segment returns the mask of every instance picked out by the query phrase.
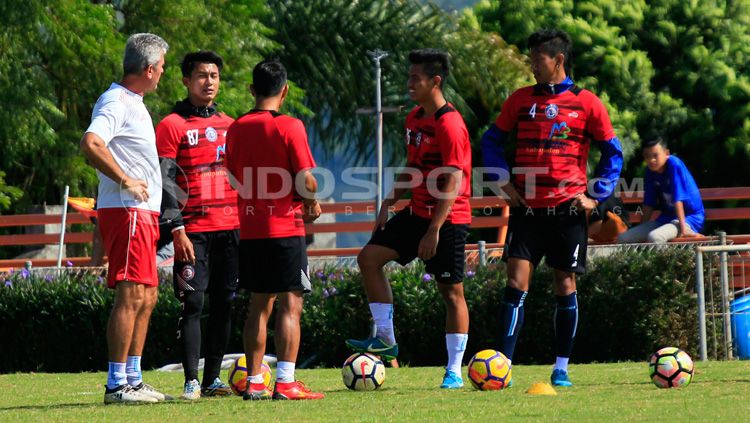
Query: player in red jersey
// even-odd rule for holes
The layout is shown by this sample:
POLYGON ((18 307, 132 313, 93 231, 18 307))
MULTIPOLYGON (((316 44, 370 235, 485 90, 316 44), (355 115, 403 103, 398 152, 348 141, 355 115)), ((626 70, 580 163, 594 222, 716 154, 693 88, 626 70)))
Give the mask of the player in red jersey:
POLYGON ((123 62, 124 75, 119 83, 112 83, 108 90, 101 95, 93 109, 91 123, 80 142, 81 150, 97 170, 99 185, 97 201, 99 228, 108 257, 108 286, 115 290, 114 303, 107 327, 109 369, 104 398, 105 403, 138 403, 163 401, 171 398, 142 381, 141 358, 151 314, 158 297, 158 280, 156 264, 156 244, 158 237, 158 219, 161 200, 161 179, 155 143, 155 134, 150 115, 143 102, 143 94, 156 90, 164 67, 164 59, 168 46, 163 39, 153 34, 142 33, 132 35, 127 40, 123 62))
POLYGON ((469 199, 471 194, 471 148, 468 133, 462 117, 443 96, 442 86, 449 73, 449 58, 445 52, 432 49, 411 51, 408 87, 410 97, 419 104, 408 114, 405 125, 408 168, 416 169, 417 182, 411 186, 412 198, 408 206, 388 221, 389 210, 408 190, 402 186, 409 176, 405 173, 399 175, 398 184, 382 203, 371 240, 358 255, 358 263, 362 274, 371 312, 377 329, 376 337, 364 340, 347 339, 347 345, 357 351, 378 354, 388 358, 396 358, 398 350, 393 327, 393 296, 383 268, 390 260, 405 265, 417 257, 425 261, 427 272, 433 274, 446 305, 446 342, 448 353, 448 361, 441 388, 453 389, 462 387, 461 366, 468 336, 469 318, 463 288, 465 242, 471 218, 469 199))
POLYGON ((587 241, 586 212, 611 195, 621 170, 623 159, 621 148, 604 105, 593 93, 575 86, 569 77, 571 41, 567 33, 555 30, 540 30, 528 38, 533 74, 538 84, 516 90, 505 102, 495 123, 483 136, 482 147, 485 164, 514 177, 511 184, 505 177, 503 189, 512 208, 504 255, 507 265, 508 281, 501 307, 502 324, 501 351, 512 361, 516 342, 524 317, 523 305, 533 270, 545 255, 547 264, 554 269, 554 290, 557 301, 555 323, 557 360, 551 376, 552 383, 557 386, 573 386, 566 371, 575 336, 578 319, 575 275, 585 272, 587 241), (598 147, 602 153, 591 187, 587 189, 586 165, 591 144, 598 147), (516 131, 516 146, 512 173, 504 155, 504 143, 512 131, 516 131))
POLYGON ((294 372, 300 341, 300 321, 303 305, 303 294, 311 290, 307 261, 304 223, 314 221, 320 214, 321 209, 314 196, 317 189, 316 180, 310 171, 315 165, 308 143, 305 129, 301 121, 279 112, 288 92, 286 69, 279 61, 268 60, 260 62, 254 69, 251 90, 256 101, 255 108, 235 121, 227 135, 227 168, 236 179, 239 194, 238 205, 240 224, 240 287, 251 291, 251 300, 243 334, 248 370, 248 387, 242 398, 246 400, 293 400, 322 399, 325 395, 309 390, 302 382, 295 379, 294 372), (265 351, 267 323, 277 297, 279 301, 274 336, 278 361, 275 387, 272 393, 264 386, 261 365, 265 351))
POLYGON ((178 338, 181 344, 185 381, 182 398, 192 400, 205 396, 231 395, 231 388, 220 380, 220 368, 230 334, 231 308, 237 284, 239 240, 235 190, 230 186, 224 165, 226 131, 234 120, 217 110, 215 99, 219 91, 223 59, 213 51, 199 51, 186 54, 181 65, 183 83, 187 89, 187 98, 176 103, 172 112, 161 121, 156 130, 156 138, 164 182, 162 209, 162 221, 170 230, 174 239, 175 259, 173 270, 173 282, 175 294, 182 304, 178 338), (200 321, 206 292, 209 296, 210 304, 204 342, 205 363, 202 384, 198 383, 198 367, 201 348, 201 328, 200 321))

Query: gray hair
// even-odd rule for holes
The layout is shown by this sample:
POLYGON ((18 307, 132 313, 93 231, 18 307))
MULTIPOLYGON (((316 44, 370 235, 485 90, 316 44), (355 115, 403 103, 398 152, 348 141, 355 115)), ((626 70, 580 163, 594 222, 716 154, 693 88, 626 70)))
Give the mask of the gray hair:
POLYGON ((150 65, 155 66, 160 60, 162 55, 166 53, 169 47, 167 43, 160 37, 154 34, 146 33, 138 33, 130 36, 126 43, 123 64, 124 75, 138 75, 150 65))

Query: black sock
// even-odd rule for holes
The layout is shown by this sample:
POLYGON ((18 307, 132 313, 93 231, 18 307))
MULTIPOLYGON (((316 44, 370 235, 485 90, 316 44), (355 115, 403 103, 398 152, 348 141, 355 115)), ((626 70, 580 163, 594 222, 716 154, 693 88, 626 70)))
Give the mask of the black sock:
POLYGON ((205 338, 205 358, 203 378, 202 383, 204 387, 209 386, 220 374, 223 357, 227 347, 231 329, 231 312, 232 302, 234 295, 233 291, 218 291, 218 290, 209 294, 210 309, 209 316, 206 328, 207 332, 205 338))
POLYGON ((524 321, 524 309, 523 305, 527 292, 510 287, 506 287, 505 292, 504 299, 501 304, 500 312, 501 322, 501 336, 500 347, 501 351, 508 359, 512 360, 519 333, 524 321))
POLYGON ((201 334, 200 319, 202 311, 204 293, 196 291, 185 291, 182 300, 182 310, 179 325, 180 330, 179 337, 179 341, 182 347, 182 361, 186 382, 198 378, 198 369, 201 341, 201 334))
POLYGON ((555 324, 556 354, 559 357, 570 357, 572 350, 578 323, 578 316, 577 293, 573 292, 572 294, 565 296, 556 296, 557 304, 555 315, 555 324))

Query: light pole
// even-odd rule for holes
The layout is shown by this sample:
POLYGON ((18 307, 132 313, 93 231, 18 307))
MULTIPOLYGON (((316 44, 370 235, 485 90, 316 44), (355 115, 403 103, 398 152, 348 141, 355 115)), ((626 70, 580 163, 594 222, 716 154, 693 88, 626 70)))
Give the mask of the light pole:
POLYGON ((376 95, 375 96, 376 134, 377 168, 376 185, 377 185, 376 208, 376 219, 379 214, 381 205, 383 198, 383 112, 381 102, 381 66, 380 61, 388 56, 388 52, 377 49, 372 51, 368 51, 368 55, 371 57, 375 64, 376 95))

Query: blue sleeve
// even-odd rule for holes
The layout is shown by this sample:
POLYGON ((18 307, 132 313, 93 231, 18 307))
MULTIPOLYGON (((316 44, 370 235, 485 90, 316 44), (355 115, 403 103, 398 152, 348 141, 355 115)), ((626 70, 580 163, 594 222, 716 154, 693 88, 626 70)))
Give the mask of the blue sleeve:
POLYGON ((668 176, 672 184, 672 202, 690 200, 691 198, 686 178, 684 174, 686 170, 680 162, 674 161, 667 166, 668 176))
MULTIPOLYGON (((482 135, 481 146, 484 166, 490 168, 501 168, 510 172, 509 166, 504 155, 504 144, 507 138, 508 133, 501 130, 494 124, 482 135)), ((496 173, 488 173, 486 176, 487 179, 493 181, 499 180, 499 175, 496 173)))
POLYGON ((594 174, 596 181, 593 186, 593 191, 592 196, 599 201, 604 200, 612 194, 619 178, 623 165, 623 154, 620 142, 616 136, 607 141, 595 142, 601 152, 601 157, 594 174))

